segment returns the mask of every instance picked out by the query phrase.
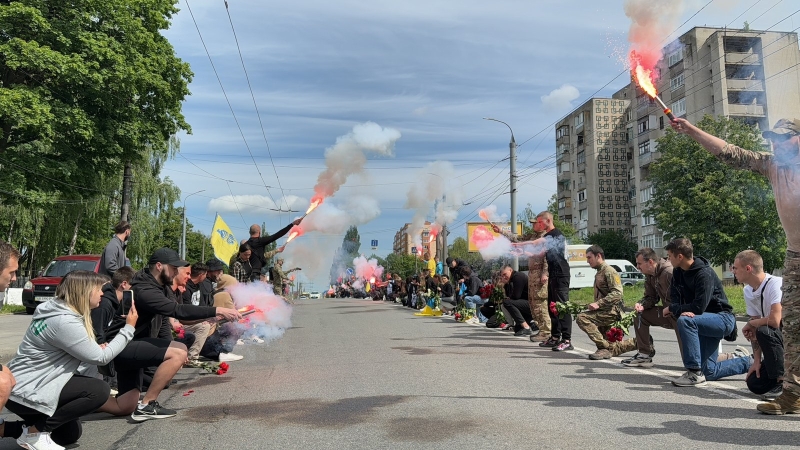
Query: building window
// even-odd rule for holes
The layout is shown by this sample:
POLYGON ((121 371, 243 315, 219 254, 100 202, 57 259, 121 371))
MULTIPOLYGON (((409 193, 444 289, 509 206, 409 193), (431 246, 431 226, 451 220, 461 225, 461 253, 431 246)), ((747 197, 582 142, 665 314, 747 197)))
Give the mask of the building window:
POLYGON ((584 164, 586 160, 585 153, 583 150, 577 153, 577 164, 584 164))
POLYGON ((650 153, 650 139, 639 144, 638 147, 639 151, 639 155, 643 155, 649 153, 650 153))
POLYGON ((580 113, 574 117, 574 125, 576 128, 583 125, 584 121, 584 112, 582 112, 580 113))
POLYGON ((577 145, 583 145, 584 143, 584 138, 583 134, 579 134, 578 136, 577 134, 577 145))
POLYGON ((559 127, 556 132, 556 139, 560 138, 569 134, 569 128, 568 124, 563 126, 559 127))
POLYGON ((638 122, 638 133, 641 134, 647 131, 649 128, 647 119, 641 120, 643 121, 638 122))
POLYGON ((637 213, 637 208, 635 205, 630 207, 630 217, 636 217, 637 213))
MULTIPOLYGON (((648 226, 653 224, 654 222, 652 216, 644 214, 642 216, 642 226, 648 226)), ((651 243, 650 248, 653 244, 651 243)))
POLYGON ((580 210, 580 220, 583 221, 588 221, 588 209, 584 209, 580 210))
POLYGON ((676 76, 670 79, 670 87, 671 91, 674 91, 684 85, 684 75, 685 74, 681 73, 676 76))
POLYGON ((559 174, 567 172, 571 171, 570 170, 570 163, 568 162, 562 162, 560 166, 559 174))
POLYGON ((566 199, 559 199, 558 204, 558 208, 561 209, 565 208, 566 206, 566 199))
POLYGON ((684 58, 683 46, 681 45, 679 48, 672 52, 667 55, 668 66, 672 66, 680 61, 684 58))
POLYGON ((650 187, 640 190, 640 203, 645 203, 649 201, 652 197, 654 191, 653 186, 650 186, 650 187))
POLYGON ((578 191, 578 201, 581 202, 586 200, 586 189, 585 189, 578 191))
POLYGON ((687 99, 684 98, 672 103, 671 107, 672 111, 675 116, 685 116, 686 114, 686 100, 687 99))

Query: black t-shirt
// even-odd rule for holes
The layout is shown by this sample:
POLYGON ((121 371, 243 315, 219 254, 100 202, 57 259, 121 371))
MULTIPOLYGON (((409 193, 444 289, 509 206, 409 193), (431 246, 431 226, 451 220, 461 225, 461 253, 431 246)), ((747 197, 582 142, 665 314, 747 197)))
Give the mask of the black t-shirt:
POLYGON ((569 264, 565 256, 566 248, 566 239, 562 232, 556 228, 544 235, 547 247, 546 254, 546 258, 548 266, 549 277, 570 277, 570 271, 569 264))

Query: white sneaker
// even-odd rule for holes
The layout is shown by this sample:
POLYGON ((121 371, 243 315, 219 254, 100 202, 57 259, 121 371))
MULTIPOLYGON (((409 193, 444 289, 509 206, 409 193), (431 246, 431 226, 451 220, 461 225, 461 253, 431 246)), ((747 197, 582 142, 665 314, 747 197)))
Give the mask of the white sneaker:
POLYGON ((704 374, 696 374, 691 371, 686 371, 682 376, 672 381, 673 385, 680 387, 702 386, 706 386, 706 379, 704 374))
POLYGON ((265 340, 260 338, 261 337, 256 336, 252 336, 251 341, 258 344, 262 344, 266 341, 265 340))
POLYGON ((64 450, 65 448, 53 442, 48 432, 30 433, 28 431, 28 427, 23 427, 22 435, 17 440, 17 444, 24 449, 33 450, 64 450))
POLYGON ((242 339, 238 339, 236 343, 236 345, 245 345, 245 341, 242 339))
POLYGON ((236 361, 240 360, 244 358, 242 355, 239 355, 231 353, 220 353, 219 358, 219 362, 229 362, 236 361))

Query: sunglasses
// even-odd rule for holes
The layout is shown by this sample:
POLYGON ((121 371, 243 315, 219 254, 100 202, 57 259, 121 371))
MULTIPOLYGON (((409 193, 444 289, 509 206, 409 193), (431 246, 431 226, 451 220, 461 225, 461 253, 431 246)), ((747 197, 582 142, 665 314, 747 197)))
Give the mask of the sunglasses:
POLYGON ((788 133, 786 134, 780 134, 772 135, 769 139, 771 142, 776 143, 783 143, 790 140, 796 136, 798 136, 796 134, 788 133))

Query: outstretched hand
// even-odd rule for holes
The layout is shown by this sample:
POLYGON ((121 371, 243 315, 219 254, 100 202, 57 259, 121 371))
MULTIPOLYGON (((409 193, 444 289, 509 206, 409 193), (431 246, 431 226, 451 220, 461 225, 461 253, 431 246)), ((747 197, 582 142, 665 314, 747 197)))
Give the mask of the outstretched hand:
POLYGON ((296 226, 300 224, 302 222, 303 218, 304 217, 301 217, 296 219, 291 223, 296 226))
POLYGON ((685 134, 689 132, 691 126, 693 125, 685 119, 681 118, 676 118, 670 122, 671 127, 677 132, 685 134))

